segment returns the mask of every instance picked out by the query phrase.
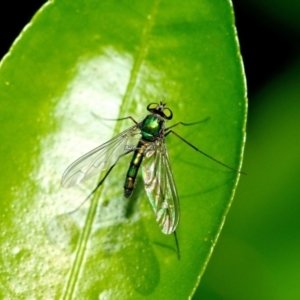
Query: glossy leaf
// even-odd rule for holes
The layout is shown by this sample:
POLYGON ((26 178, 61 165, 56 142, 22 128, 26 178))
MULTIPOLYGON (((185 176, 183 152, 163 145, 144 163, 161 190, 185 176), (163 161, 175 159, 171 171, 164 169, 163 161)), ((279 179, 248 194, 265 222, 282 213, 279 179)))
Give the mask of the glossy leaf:
POLYGON ((167 137, 168 150, 181 204, 181 218, 177 232, 181 251, 181 260, 177 259, 174 237, 160 232, 149 204, 140 177, 130 201, 123 199, 124 176, 131 157, 125 157, 90 201, 76 210, 95 185, 98 177, 81 186, 65 190, 60 187, 60 178, 67 166, 77 158, 131 125, 131 121, 117 122, 105 121, 96 117, 115 118, 131 115, 139 121, 146 115, 146 104, 163 100, 174 113, 173 122, 194 122, 210 117, 210 119, 196 126, 177 126, 176 132, 208 154, 235 168, 240 167, 245 133, 246 100, 242 66, 238 47, 231 3, 224 1, 140 1, 58 0, 43 7, 13 45, 9 54, 3 59, 0 71, 1 125, 1 181, 2 190, 1 247, 1 290, 5 296, 27 298, 98 299, 186 299, 192 294, 204 270, 219 234, 234 193, 238 175, 196 152, 173 135, 167 137))

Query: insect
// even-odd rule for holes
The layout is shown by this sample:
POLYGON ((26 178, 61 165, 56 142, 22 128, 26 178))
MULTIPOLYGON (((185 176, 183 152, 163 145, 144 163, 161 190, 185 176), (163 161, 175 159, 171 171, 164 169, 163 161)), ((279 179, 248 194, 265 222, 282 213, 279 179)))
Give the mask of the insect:
POLYGON ((121 158, 131 153, 133 153, 124 184, 124 197, 128 198, 132 195, 138 171, 141 165, 145 189, 153 210, 156 217, 156 221, 164 234, 169 234, 174 233, 179 256, 179 246, 175 231, 179 222, 180 211, 178 194, 171 168, 167 149, 165 139, 169 134, 173 134, 195 150, 218 163, 234 171, 239 172, 217 160, 194 146, 171 129, 176 126, 181 125, 188 126, 197 124, 208 119, 192 123, 187 123, 179 122, 169 127, 165 127, 166 122, 172 119, 174 113, 162 102, 158 103, 150 103, 147 107, 149 114, 140 122, 138 122, 130 116, 115 120, 119 121, 131 119, 135 124, 110 140, 84 155, 71 164, 66 170, 62 177, 61 183, 64 188, 69 188, 79 183, 88 179, 93 175, 101 173, 99 182, 95 188, 90 194, 87 199, 100 187, 121 158), (132 140, 138 137, 139 139, 137 144, 132 144, 132 140))

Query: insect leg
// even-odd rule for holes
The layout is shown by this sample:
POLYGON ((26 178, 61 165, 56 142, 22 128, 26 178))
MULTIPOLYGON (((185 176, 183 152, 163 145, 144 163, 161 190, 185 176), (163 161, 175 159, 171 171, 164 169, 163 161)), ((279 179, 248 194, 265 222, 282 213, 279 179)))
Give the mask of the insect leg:
POLYGON ((187 123, 179 122, 167 128, 165 128, 166 131, 169 130, 174 127, 180 125, 189 126, 198 124, 206 121, 210 119, 210 117, 208 117, 204 119, 203 120, 191 123, 187 123))
POLYGON ((174 233, 174 236, 177 250, 178 258, 179 261, 180 259, 180 251, 179 244, 176 232, 176 230, 172 233, 174 233))
POLYGON ((172 130, 169 130, 166 134, 165 132, 165 137, 171 133, 172 133, 180 139, 191 147, 198 152, 209 158, 214 161, 227 168, 238 173, 246 175, 246 173, 239 171, 225 164, 209 155, 196 147, 182 137, 172 130))
POLYGON ((75 212, 82 207, 85 202, 92 196, 103 183, 104 181, 108 176, 112 170, 116 165, 120 158, 134 151, 135 150, 130 150, 124 153, 119 156, 118 157, 115 163, 109 168, 107 172, 103 178, 92 191, 84 200, 77 208, 67 213, 71 214, 75 212))
POLYGON ((134 121, 134 118, 130 116, 116 119, 104 118, 100 117, 92 112, 90 113, 97 118, 102 120, 113 121, 122 121, 127 119, 131 119, 135 124, 139 124, 138 123, 135 119, 134 121))

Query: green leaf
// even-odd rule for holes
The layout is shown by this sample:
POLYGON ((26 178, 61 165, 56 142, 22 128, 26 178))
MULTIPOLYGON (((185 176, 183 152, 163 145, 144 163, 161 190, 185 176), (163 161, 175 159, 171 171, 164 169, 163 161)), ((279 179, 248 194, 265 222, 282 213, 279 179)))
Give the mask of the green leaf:
POLYGON ((3 59, 0 71, 1 120, 3 129, 1 133, 1 171, 2 199, 1 238, 1 289, 6 297, 30 298, 99 299, 185 299, 191 296, 203 273, 219 234, 232 199, 238 178, 237 174, 198 153, 171 134, 167 138, 170 159, 181 203, 181 218, 177 233, 182 257, 178 261, 174 237, 160 232, 139 178, 132 198, 128 201, 122 197, 124 180, 130 157, 123 158, 91 200, 76 210, 95 185, 97 177, 81 186, 65 190, 60 187, 61 174, 72 161, 133 124, 129 121, 119 122, 107 122, 96 117, 116 118, 130 115, 139 121, 147 114, 146 107, 150 102, 166 101, 174 116, 172 125, 180 121, 188 123, 210 118, 210 120, 194 126, 177 126, 175 131, 201 150, 234 168, 240 168, 245 132, 246 101, 243 70, 237 42, 231 3, 224 1, 139 1, 59 0, 43 7, 13 45, 9 54, 3 59))

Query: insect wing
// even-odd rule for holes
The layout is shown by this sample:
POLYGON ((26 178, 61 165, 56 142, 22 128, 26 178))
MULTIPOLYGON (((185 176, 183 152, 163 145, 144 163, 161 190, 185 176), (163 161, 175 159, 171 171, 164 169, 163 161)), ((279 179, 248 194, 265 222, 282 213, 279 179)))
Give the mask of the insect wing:
MULTIPOLYGON (((64 188, 69 188, 79 183, 88 179, 94 175, 98 174, 102 171, 107 170, 112 164, 116 162, 120 155, 124 153, 129 151, 127 145, 132 145, 134 139, 138 138, 140 131, 138 125, 134 125, 116 136, 107 142, 92 150, 81 157, 74 162, 67 168, 62 177, 61 183, 64 188)), ((100 180, 102 179, 106 172, 102 172, 100 180)))
POLYGON ((152 207, 156 216, 156 221, 164 234, 170 234, 175 231, 179 221, 179 200, 170 164, 167 150, 164 138, 160 138, 155 143, 155 149, 151 149, 146 152, 143 163, 142 171, 146 192, 152 207))

